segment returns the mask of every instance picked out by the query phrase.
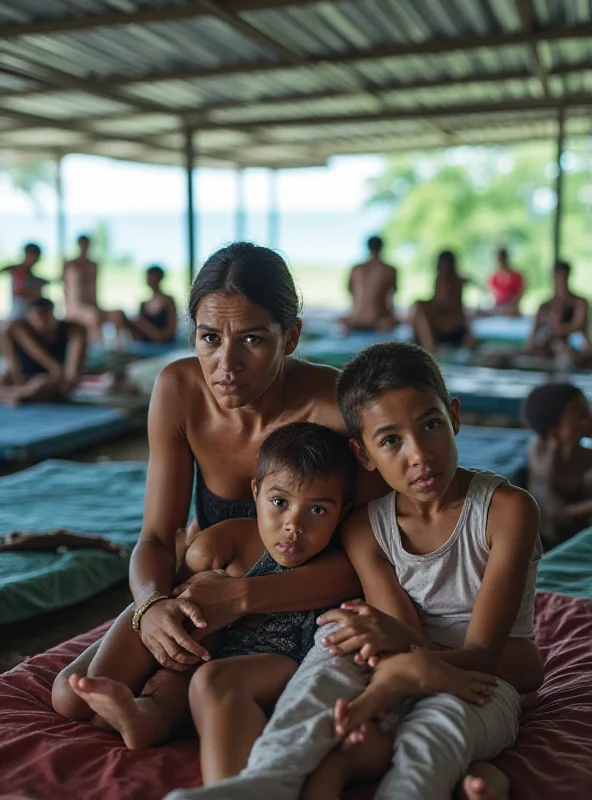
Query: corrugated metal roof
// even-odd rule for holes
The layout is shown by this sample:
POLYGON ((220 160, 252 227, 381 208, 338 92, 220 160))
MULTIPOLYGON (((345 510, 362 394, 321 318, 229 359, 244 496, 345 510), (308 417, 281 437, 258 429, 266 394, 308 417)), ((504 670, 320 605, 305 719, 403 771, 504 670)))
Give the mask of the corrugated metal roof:
POLYGON ((534 0, 531 4, 510 0, 160 0, 5 0, 0 6, 0 158, 19 151, 35 157, 67 152, 97 153, 159 163, 182 163, 185 144, 183 129, 192 128, 200 162, 278 167, 321 163, 333 153, 371 152, 472 143, 505 142, 555 135, 559 107, 565 108, 567 135, 590 133, 589 114, 592 103, 592 0, 534 0))

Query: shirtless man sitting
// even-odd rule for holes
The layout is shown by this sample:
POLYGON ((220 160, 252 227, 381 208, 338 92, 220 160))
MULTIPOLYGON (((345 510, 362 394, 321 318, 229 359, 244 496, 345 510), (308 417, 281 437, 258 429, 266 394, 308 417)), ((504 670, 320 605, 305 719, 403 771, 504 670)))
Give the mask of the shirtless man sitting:
POLYGON ((397 323, 393 305, 394 295, 397 289, 397 276, 395 268, 385 263, 381 258, 381 252, 383 248, 383 240, 377 236, 372 236, 367 241, 370 259, 353 267, 350 274, 348 289, 352 297, 353 305, 350 314, 341 320, 348 331, 359 330, 367 330, 390 331, 397 323))
POLYGON ((438 256, 434 295, 429 301, 417 301, 412 311, 411 320, 415 338, 422 347, 430 352, 434 352, 440 345, 461 346, 470 346, 472 341, 462 299, 463 289, 468 280, 458 275, 456 268, 456 258, 452 251, 442 251, 438 256))
POLYGON ((28 243, 24 249, 24 258, 21 263, 5 267, 0 270, 0 274, 5 273, 10 275, 12 279, 12 305, 10 315, 10 319, 25 319, 29 303, 40 298, 42 290, 48 281, 33 274, 32 268, 41 259, 41 248, 36 243, 28 243))
POLYGON ((64 399, 80 380, 86 345, 86 331, 80 324, 58 320, 54 317, 54 303, 47 298, 42 297, 30 303, 26 320, 15 320, 8 325, 4 335, 4 346, 7 364, 7 372, 0 380, 0 402, 16 405, 24 401, 34 401, 45 402, 64 399))
POLYGON ((122 311, 107 311, 100 308, 97 301, 97 287, 98 265, 88 255, 91 243, 90 237, 83 235, 78 238, 79 254, 75 259, 65 262, 63 272, 67 319, 85 325, 93 341, 102 342, 101 326, 106 322, 112 323, 115 327, 118 334, 125 329, 125 318, 122 311))
POLYGON ((583 366, 589 362, 592 356, 592 342, 589 331, 589 305, 586 299, 572 293, 569 288, 570 264, 564 261, 557 261, 554 267, 554 294, 552 298, 541 305, 536 315, 531 335, 526 347, 527 352, 532 355, 545 356, 562 356, 577 366, 583 366), (583 334, 586 348, 579 353, 572 348, 568 338, 575 333, 583 334))

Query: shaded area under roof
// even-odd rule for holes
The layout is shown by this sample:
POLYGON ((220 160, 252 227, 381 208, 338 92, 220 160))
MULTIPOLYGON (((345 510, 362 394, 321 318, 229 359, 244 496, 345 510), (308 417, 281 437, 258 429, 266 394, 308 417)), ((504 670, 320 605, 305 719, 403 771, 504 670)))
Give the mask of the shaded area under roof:
POLYGON ((24 0, 5 0, 0 5, 0 160, 49 158, 72 152, 164 164, 183 164, 187 130, 191 130, 198 164, 282 167, 318 165, 334 154, 400 151, 467 144, 493 144, 555 137, 559 112, 563 108, 566 137, 589 134, 592 102, 592 0, 231 0, 24 0))

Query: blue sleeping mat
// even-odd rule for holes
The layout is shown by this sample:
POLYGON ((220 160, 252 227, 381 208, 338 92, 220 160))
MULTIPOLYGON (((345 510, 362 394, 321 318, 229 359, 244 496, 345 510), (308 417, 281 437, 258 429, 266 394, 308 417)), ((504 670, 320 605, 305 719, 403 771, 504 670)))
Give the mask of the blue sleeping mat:
POLYGON ((0 405, 0 460, 40 460, 44 458, 59 456, 121 434, 127 429, 126 414, 121 410, 91 405, 37 403, 14 407, 0 405))
MULTIPOLYGON (((531 390, 549 380, 549 375, 541 372, 514 370, 501 370, 485 367, 468 367, 445 364, 441 367, 450 394, 458 397, 461 403, 461 409, 477 413, 500 414, 519 421, 523 401, 531 390)), ((592 401, 592 376, 583 374, 574 374, 563 378, 577 385, 592 401)))
POLYGON ((537 585, 539 590, 585 598, 592 599, 592 528, 587 528, 544 555, 539 566, 537 585))
POLYGON ((14 474, 0 478, 0 536, 14 530, 43 532, 58 528, 68 528, 75 532, 104 536, 126 547, 128 553, 125 557, 95 549, 73 549, 63 554, 48 552, 0 552, 0 624, 26 619, 51 610, 69 606, 92 596, 127 577, 130 553, 141 529, 147 464, 119 462, 88 464, 51 460, 14 474))
POLYGON ((528 445, 532 434, 528 430, 467 426, 462 426, 457 441, 460 465, 469 468, 489 470, 505 477, 514 484, 525 487, 526 483, 527 453, 528 445))

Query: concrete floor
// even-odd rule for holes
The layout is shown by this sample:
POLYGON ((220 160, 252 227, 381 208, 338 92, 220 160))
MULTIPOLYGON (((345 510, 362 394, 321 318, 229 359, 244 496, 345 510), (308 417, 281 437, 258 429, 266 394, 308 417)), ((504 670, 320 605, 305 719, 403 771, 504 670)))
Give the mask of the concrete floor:
MULTIPOLYGON (((126 580, 98 595, 74 606, 10 625, 0 626, 0 672, 8 670, 25 660, 81 633, 85 632, 118 615, 132 600, 126 580)), ((131 461, 148 461, 148 445, 145 431, 139 431, 116 440, 98 445, 70 456, 69 460, 88 462, 100 460, 131 461)))

